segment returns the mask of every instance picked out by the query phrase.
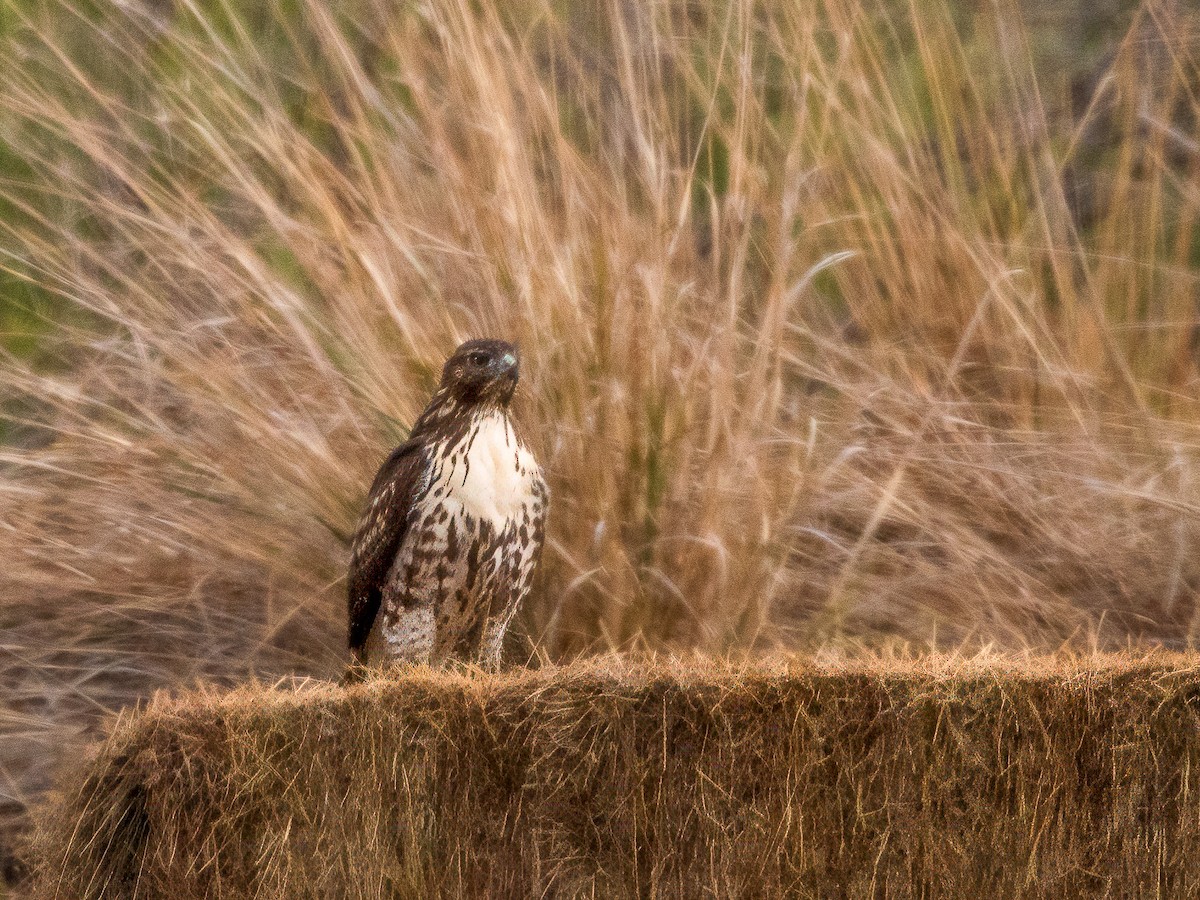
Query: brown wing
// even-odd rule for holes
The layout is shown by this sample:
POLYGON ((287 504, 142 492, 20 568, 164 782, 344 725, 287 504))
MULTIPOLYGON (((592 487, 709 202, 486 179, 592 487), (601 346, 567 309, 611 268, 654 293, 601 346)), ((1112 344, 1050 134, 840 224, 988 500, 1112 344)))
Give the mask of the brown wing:
POLYGON ((426 464, 421 445, 410 440, 394 450, 377 473, 353 539, 348 581, 348 644, 360 662, 364 657, 364 648, 379 610, 384 584, 407 529, 412 507, 423 482, 426 464))

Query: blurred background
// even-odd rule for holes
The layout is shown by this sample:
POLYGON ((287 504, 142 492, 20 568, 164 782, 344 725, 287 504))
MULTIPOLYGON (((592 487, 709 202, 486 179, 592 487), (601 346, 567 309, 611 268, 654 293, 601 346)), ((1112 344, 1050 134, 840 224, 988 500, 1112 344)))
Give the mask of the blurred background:
POLYGON ((461 339, 489 335, 519 341, 524 359, 519 411, 552 483, 549 546, 511 658, 538 663, 604 650, 843 653, 1072 652, 1151 646, 1190 649, 1200 630, 1200 367, 1200 10, 1173 0, 1073 0, 1061 3, 874 0, 643 2, 217 0, 0 0, 0 866, 15 871, 11 848, 29 806, 109 714, 164 688, 296 674, 336 678, 343 664, 346 545, 374 471, 425 404, 445 357, 461 339))

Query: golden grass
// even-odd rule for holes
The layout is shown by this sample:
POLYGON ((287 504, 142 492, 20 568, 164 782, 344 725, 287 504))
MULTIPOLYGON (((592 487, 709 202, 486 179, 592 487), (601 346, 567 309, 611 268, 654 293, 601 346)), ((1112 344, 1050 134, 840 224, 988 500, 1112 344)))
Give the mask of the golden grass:
POLYGON ((54 298, 32 356, 0 355, 0 408, 12 442, 0 449, 0 631, 0 792, 17 808, 46 784, 44 759, 79 740, 95 715, 180 682, 296 672, 328 676, 342 665, 344 545, 373 470, 424 404, 443 356, 463 337, 490 334, 519 340, 525 360, 521 402, 554 490, 548 551, 515 660, 631 648, 763 649, 900 641, 912 647, 1191 646, 1200 625, 1197 434, 1197 13, 1182 3, 1135 4, 1069 82, 1045 41, 1079 42, 1066 25, 1027 26, 1019 7, 818 0, 813 3, 433 3, 103 4, 94 9, 48 0, 4 7, 0 126, 9 173, 0 183, 0 269, 54 298))
POLYGON ((308 684, 161 700, 122 721, 94 760, 73 779, 41 838, 35 898, 237 897, 880 897, 1188 897, 1200 890, 1200 829, 1194 807, 1200 769, 1200 671, 1194 657, 1125 658, 1039 663, 944 659, 843 664, 600 661, 497 675, 419 670, 349 689, 308 684))

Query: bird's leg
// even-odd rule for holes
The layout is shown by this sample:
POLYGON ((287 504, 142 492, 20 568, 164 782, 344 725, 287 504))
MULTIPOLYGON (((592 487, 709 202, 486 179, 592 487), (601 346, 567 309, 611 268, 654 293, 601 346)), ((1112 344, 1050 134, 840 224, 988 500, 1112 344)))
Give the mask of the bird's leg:
POLYGON ((489 618, 486 624, 480 650, 480 662, 483 667, 492 670, 499 670, 501 663, 504 637, 519 604, 512 602, 506 609, 502 610, 500 614, 489 618))
POLYGON ((480 658, 480 666, 486 670, 491 671, 495 671, 499 670, 501 662, 501 641, 494 641, 484 645, 481 649, 480 658))

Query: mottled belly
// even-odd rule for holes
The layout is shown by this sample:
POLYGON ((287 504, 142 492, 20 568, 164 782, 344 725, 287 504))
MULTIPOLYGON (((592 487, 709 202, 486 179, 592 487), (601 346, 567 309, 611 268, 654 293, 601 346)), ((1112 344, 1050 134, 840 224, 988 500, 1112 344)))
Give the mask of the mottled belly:
POLYGON ((527 590, 533 566, 528 511, 524 511, 498 529, 489 520, 477 518, 445 501, 418 518, 401 548, 385 588, 383 635, 387 654, 401 658, 437 661, 452 657, 476 660, 485 649, 497 621, 506 620, 527 590))

